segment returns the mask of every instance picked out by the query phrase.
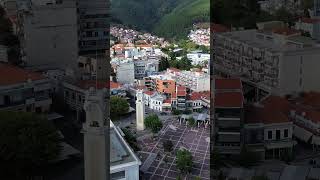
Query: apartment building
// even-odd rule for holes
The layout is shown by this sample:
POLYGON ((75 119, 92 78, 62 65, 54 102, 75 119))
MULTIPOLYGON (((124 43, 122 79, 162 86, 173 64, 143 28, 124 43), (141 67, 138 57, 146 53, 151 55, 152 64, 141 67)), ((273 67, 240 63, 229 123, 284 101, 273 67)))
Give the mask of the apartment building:
POLYGON ((25 1, 19 1, 18 6, 18 16, 19 32, 17 33, 21 44, 21 57, 26 66, 32 69, 37 69, 41 70, 54 69, 72 70, 75 70, 77 66, 78 50, 77 19, 77 13, 76 2, 73 0, 47 0, 43 1, 35 0, 29 0, 25 1))
POLYGON ((192 65, 204 65, 204 64, 209 62, 210 60, 210 54, 202 53, 188 53, 187 56, 187 58, 191 60, 192 61, 192 65))
POLYGON ((87 54, 95 54, 96 52, 104 54, 106 49, 107 50, 109 46, 109 42, 108 38, 109 34, 109 10, 110 5, 108 1, 102 0, 77 0, 78 17, 77 15, 79 34, 79 49, 80 55, 87 54))
POLYGON ((221 154, 239 154, 243 143, 242 132, 243 119, 244 103, 244 99, 243 97, 241 79, 232 79, 216 78, 214 84, 215 82, 214 103, 214 127, 213 132, 214 144, 214 148, 218 150, 221 154))
POLYGON ((177 73, 176 74, 175 79, 177 84, 184 86, 185 86, 193 91, 198 92, 205 91, 209 91, 210 89, 210 77, 209 75, 202 72, 190 71, 181 71, 177 73))
POLYGON ((134 63, 133 61, 128 59, 129 60, 120 60, 116 63, 115 64, 114 68, 116 73, 117 82, 121 83, 122 84, 133 84, 135 80, 135 76, 134 63))
POLYGON ((320 90, 320 85, 313 83, 312 79, 318 77, 320 73, 316 68, 320 57, 320 46, 310 38, 301 36, 299 31, 287 28, 273 28, 272 30, 256 29, 223 33, 217 33, 214 37, 214 41, 213 45, 215 50, 214 60, 215 73, 225 76, 239 76, 245 84, 254 88, 257 94, 265 94, 272 93, 281 95, 304 91, 320 90))
POLYGON ((187 91, 186 87, 185 86, 177 85, 176 88, 176 95, 172 97, 173 105, 173 107, 179 110, 186 110, 187 106, 186 108, 187 91))
POLYGON ((285 112, 279 109, 276 111, 274 106, 286 108, 287 102, 278 97, 271 96, 260 104, 257 104, 253 106, 247 107, 245 113, 244 138, 244 143, 247 148, 252 152, 257 154, 261 159, 279 159, 285 157, 291 153, 296 142, 293 139, 293 123, 285 112), (284 102, 286 104, 279 105, 284 102), (280 103, 278 104, 272 104, 274 103, 280 103))
POLYGON ((17 67, 5 64, 0 63, 0 110, 6 110, 21 111, 42 113, 45 112, 49 112, 52 103, 51 94, 52 93, 50 80, 41 74, 22 69, 17 67))
POLYGON ((157 57, 153 56, 149 56, 142 59, 140 59, 134 60, 134 67, 135 75, 135 79, 142 79, 147 76, 157 73, 159 68, 159 61, 157 57))

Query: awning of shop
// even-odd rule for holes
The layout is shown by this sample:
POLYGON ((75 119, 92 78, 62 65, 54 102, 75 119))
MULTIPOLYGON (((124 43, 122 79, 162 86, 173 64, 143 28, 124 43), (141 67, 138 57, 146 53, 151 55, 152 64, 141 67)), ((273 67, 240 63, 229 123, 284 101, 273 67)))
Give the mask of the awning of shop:
POLYGON ((305 142, 308 142, 312 135, 312 133, 298 126, 294 126, 294 133, 293 131, 294 136, 301 140, 305 142))

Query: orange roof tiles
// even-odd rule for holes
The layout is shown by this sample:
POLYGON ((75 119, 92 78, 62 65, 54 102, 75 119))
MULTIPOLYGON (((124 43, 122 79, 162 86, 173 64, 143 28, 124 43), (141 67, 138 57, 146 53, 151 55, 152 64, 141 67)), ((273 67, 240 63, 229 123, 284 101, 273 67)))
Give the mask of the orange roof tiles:
POLYGON ((288 28, 276 28, 271 31, 274 33, 288 36, 291 35, 298 34, 301 32, 299 31, 294 29, 288 28))
POLYGON ((232 107, 239 107, 239 108, 243 107, 243 100, 244 102, 243 94, 240 92, 220 92, 215 94, 214 105, 216 107, 223 107, 227 108, 232 107))
POLYGON ((290 122, 289 118, 288 118, 287 114, 284 113, 280 111, 274 111, 273 109, 266 107, 258 107, 250 106, 246 108, 245 118, 245 122, 246 124, 259 123, 268 124, 283 123, 290 122))
POLYGON ((150 96, 154 94, 156 92, 154 91, 145 91, 144 93, 150 96))
POLYGON ((273 109, 275 111, 280 111, 286 114, 289 114, 291 107, 292 107, 289 101, 283 97, 277 96, 272 96, 274 95, 270 96, 261 102, 261 104, 265 106, 267 108, 273 109))
POLYGON ((110 88, 112 89, 116 89, 121 87, 122 86, 118 83, 111 81, 110 82, 110 88))
POLYGON ((310 24, 314 24, 315 23, 320 22, 320 19, 316 19, 303 17, 303 18, 300 19, 301 21, 302 22, 310 24))
POLYGON ((20 68, 16 66, 0 63, 0 84, 1 86, 12 85, 27 82, 28 80, 29 79, 34 81, 38 80, 45 79, 45 75, 44 77, 42 74, 34 72, 20 68))
POLYGON ((225 90, 234 89, 242 89, 242 87, 241 80, 239 78, 235 79, 221 78, 216 78, 215 81, 215 89, 227 89, 225 90))
POLYGON ((223 25, 219 24, 217 24, 213 23, 211 26, 213 32, 227 32, 231 30, 227 27, 223 25))
POLYGON ((178 97, 179 96, 186 96, 187 95, 186 91, 186 87, 184 86, 176 86, 177 92, 176 91, 178 97))
POLYGON ((190 100, 194 100, 192 101, 197 100, 201 100, 201 98, 204 98, 209 99, 210 97, 210 92, 208 91, 204 91, 206 92, 192 92, 188 98, 190 100))

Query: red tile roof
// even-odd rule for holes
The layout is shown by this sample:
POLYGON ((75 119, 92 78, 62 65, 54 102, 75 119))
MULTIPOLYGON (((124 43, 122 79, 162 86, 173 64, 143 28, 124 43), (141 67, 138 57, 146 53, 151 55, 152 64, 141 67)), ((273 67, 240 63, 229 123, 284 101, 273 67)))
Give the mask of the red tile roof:
POLYGON ((176 91, 177 95, 178 96, 186 96, 187 95, 186 91, 186 87, 184 86, 176 86, 177 93, 176 91))
POLYGON ((311 106, 315 108, 320 108, 320 93, 318 92, 307 92, 309 93, 304 93, 303 97, 302 98, 302 103, 306 105, 311 106))
POLYGON ((271 31, 274 33, 283 35, 290 36, 288 35, 300 34, 300 31, 294 29, 288 28, 276 28, 271 31))
POLYGON ((230 31, 230 28, 227 27, 223 25, 219 24, 217 24, 213 23, 211 26, 213 32, 226 32, 230 31))
POLYGON ((268 97, 260 103, 263 105, 267 108, 272 109, 275 111, 281 111, 283 113, 288 115, 292 106, 291 105, 289 101, 283 97, 277 96, 273 96, 273 95, 268 97))
POLYGON ((193 101, 197 100, 201 100, 201 98, 204 98, 209 99, 210 97, 210 92, 208 91, 204 91, 206 92, 193 92, 189 95, 191 96, 188 96, 188 100, 193 100, 193 101))
POLYGON ((220 93, 215 93, 214 106, 217 107, 226 107, 224 108, 233 107, 243 107, 243 100, 244 102, 243 94, 240 92, 218 92, 220 93))
POLYGON ((166 99, 165 98, 164 103, 168 103, 171 104, 171 99, 166 99))
POLYGON ((110 88, 112 89, 116 89, 121 87, 122 86, 118 83, 111 81, 110 82, 110 88))
POLYGON ((245 123, 248 124, 259 123, 268 124, 283 123, 290 122, 289 118, 288 118, 287 114, 285 114, 280 111, 274 111, 274 110, 270 108, 250 106, 248 107, 246 107, 245 116, 245 123))
POLYGON ((320 19, 315 19, 303 17, 304 18, 299 19, 302 20, 300 21, 304 23, 313 24, 319 22, 320 22, 320 19))
POLYGON ((44 79, 45 79, 45 75, 44 77, 42 74, 34 72, 27 70, 11 65, 0 63, 0 84, 1 86, 18 84, 21 83, 27 82, 28 80, 29 79, 33 81, 44 79))
POLYGON ((242 89, 242 87, 241 80, 238 78, 234 79, 224 78, 216 78, 215 81, 215 89, 219 89, 219 90, 223 89, 227 90, 236 89, 242 89))
POLYGON ((154 91, 145 91, 144 93, 150 96, 154 94, 156 92, 154 91))

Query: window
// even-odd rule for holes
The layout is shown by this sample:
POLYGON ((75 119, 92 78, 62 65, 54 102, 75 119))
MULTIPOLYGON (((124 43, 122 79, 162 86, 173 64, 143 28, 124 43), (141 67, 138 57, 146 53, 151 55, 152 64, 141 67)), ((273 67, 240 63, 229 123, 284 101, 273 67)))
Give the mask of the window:
POLYGON ((99 32, 95 32, 95 37, 98 37, 99 34, 97 33, 99 32))
POLYGON ((284 132, 284 138, 288 138, 288 129, 285 129, 284 132))
POLYGON ((268 139, 272 139, 272 131, 268 131, 268 139))
POLYGON ((280 138, 280 133, 281 131, 280 130, 276 130, 276 140, 279 140, 280 138))
POLYGON ((65 91, 65 96, 68 97, 69 97, 69 92, 67 91, 65 91))

